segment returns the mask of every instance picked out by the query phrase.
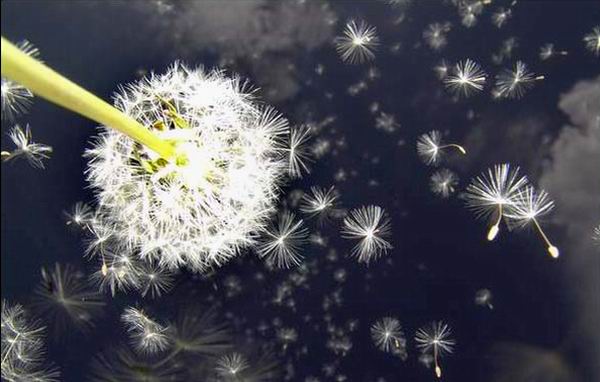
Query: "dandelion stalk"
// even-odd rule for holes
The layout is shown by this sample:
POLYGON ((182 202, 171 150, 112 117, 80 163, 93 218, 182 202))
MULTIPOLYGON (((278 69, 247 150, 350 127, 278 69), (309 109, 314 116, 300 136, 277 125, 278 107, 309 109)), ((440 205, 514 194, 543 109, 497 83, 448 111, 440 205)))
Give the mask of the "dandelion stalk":
POLYGON ((439 149, 442 149, 448 147, 456 148, 458 150, 464 155, 466 155, 466 149, 463 147, 457 144, 448 144, 440 146, 439 145, 439 149))
POLYGON ((109 126, 125 134, 134 140, 146 146, 166 159, 172 159, 175 155, 175 150, 173 145, 159 138, 149 130, 133 119, 91 93, 61 75, 45 65, 24 53, 14 45, 2 37, 1 42, 1 75, 21 84, 35 94, 63 107, 82 115, 104 125, 109 126))
POLYGON ((503 214, 503 208, 502 204, 498 204, 498 217, 494 225, 490 227, 487 236, 488 241, 493 241, 496 237, 499 232, 499 225, 500 225, 503 214))
POLYGON ((554 258, 558 258, 560 253, 558 248, 551 243, 538 222, 537 219, 533 218, 531 220, 533 221, 536 228, 545 242, 547 246, 547 249, 550 255, 554 258))

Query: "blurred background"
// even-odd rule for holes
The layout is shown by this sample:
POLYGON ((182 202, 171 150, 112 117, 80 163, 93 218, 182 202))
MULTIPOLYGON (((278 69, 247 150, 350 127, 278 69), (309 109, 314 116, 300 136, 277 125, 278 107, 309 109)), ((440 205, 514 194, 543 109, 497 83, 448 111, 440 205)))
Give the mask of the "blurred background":
MULTIPOLYGON (((449 323, 456 344, 454 352, 443 359, 444 381, 600 381, 600 246, 592 237, 600 222, 600 60, 586 48, 582 38, 600 23, 600 6, 594 1, 518 1, 495 1, 484 7, 474 26, 466 27, 453 1, 320 1, 316 0, 126 1, 1 1, 1 35, 14 42, 26 39, 39 48, 42 61, 107 101, 120 85, 135 81, 151 71, 161 73, 175 61, 239 74, 260 89, 257 94, 284 114, 293 125, 309 124, 315 132, 311 145, 315 158, 310 175, 286 185, 281 201, 282 207, 296 209, 298 198, 312 186, 337 187, 344 209, 372 204, 381 206, 391 215, 393 252, 366 267, 348 255, 352 245, 339 237, 340 221, 308 224, 314 239, 303 249, 304 263, 299 269, 279 270, 267 266, 251 251, 210 275, 178 274, 172 289, 156 300, 131 294, 106 295, 106 310, 89 336, 48 330, 48 360, 60 367, 63 381, 89 380, 99 355, 109 353, 128 341, 118 318, 125 306, 143 306, 165 320, 174 320, 183 308, 213 309, 230 329, 233 350, 270 354, 279 373, 264 380, 316 381, 434 381, 434 372, 421 362, 413 340, 415 329, 437 319, 449 323), (459 174, 461 191, 472 178, 496 163, 513 163, 553 197, 557 206, 544 222, 545 230, 562 251, 559 260, 550 259, 536 231, 503 232, 493 244, 485 241, 486 223, 476 220, 456 194, 444 200, 430 190, 430 177, 435 169, 427 166, 416 156, 416 137, 436 128, 445 134, 445 140, 463 143, 469 155, 447 157, 442 166, 459 174), (545 78, 519 100, 494 100, 488 89, 464 100, 449 94, 433 69, 444 59, 451 64, 467 58, 475 59, 491 77, 520 60, 545 78), (374 61, 352 66, 341 61, 333 42, 350 19, 363 20, 376 28, 380 41, 374 61), (370 337, 369 327, 384 315, 398 317, 406 333, 408 357, 404 360, 377 350, 370 337), (435 22, 450 24, 445 47, 433 50, 422 33, 435 22), (540 60, 540 48, 550 42, 569 55, 540 60), (494 309, 475 304, 475 294, 484 287, 492 292, 494 309), (500 7, 510 8, 513 14, 500 29, 491 20, 500 7), (295 329, 298 338, 288 343, 277 335, 283 327, 295 329)), ((34 140, 54 147, 43 171, 18 160, 2 164, 1 246, 3 299, 29 306, 34 288, 41 283, 40 268, 59 262, 90 273, 81 236, 65 224, 65 212, 80 200, 93 206, 94 197, 85 180, 86 160, 81 156, 95 133, 95 123, 36 98, 28 113, 17 118, 19 125, 30 124, 34 140)), ((203 371, 178 373, 174 380, 202 380, 203 371)), ((12 145, 6 134, 13 123, 2 120, 2 150, 12 145)), ((196 367, 210 368, 210 356, 195 360, 196 367)))

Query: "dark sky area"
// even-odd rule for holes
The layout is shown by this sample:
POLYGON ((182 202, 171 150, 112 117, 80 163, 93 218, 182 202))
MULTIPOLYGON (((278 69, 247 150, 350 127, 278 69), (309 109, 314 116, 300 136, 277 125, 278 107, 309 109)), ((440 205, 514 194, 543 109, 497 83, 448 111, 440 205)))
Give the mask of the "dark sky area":
MULTIPOLYGON (((143 307, 167 323, 191 309, 206 311, 210 306, 230 329, 232 349, 245 354, 272 354, 279 367, 274 381, 435 381, 434 373, 420 362, 413 335, 421 326, 440 319, 450 325, 456 349, 442 359, 445 382, 583 382, 600 380, 600 248, 591 237, 600 220, 600 59, 584 47, 583 36, 600 24, 600 4, 593 1, 519 1, 512 9, 512 16, 501 29, 491 24, 492 13, 512 2, 497 0, 486 6, 474 27, 464 27, 452 1, 417 0, 394 6, 391 1, 244 0, 200 1, 4 1, 0 4, 2 36, 14 42, 26 39, 38 46, 43 62, 107 101, 120 84, 130 83, 149 71, 162 72, 178 59, 191 66, 220 67, 242 76, 259 88, 258 95, 285 115, 293 125, 308 124, 314 127, 313 144, 326 142, 329 149, 311 165, 312 173, 283 187, 280 205, 297 212, 296 195, 312 186, 337 187, 343 209, 373 204, 383 207, 391 217, 393 251, 366 266, 348 255, 353 245, 340 237, 340 218, 323 223, 308 219, 307 228, 325 238, 325 244, 307 243, 301 268, 286 270, 270 269, 251 250, 210 275, 178 274, 172 289, 156 300, 132 292, 104 296, 107 304, 93 331, 86 336, 48 330, 48 360, 60 367, 63 381, 90 381, 98 354, 110 354, 129 345, 118 315, 129 305, 143 307), (552 260, 535 230, 505 231, 491 244, 485 239, 487 224, 473 216, 458 196, 472 178, 496 163, 508 163, 521 167, 532 183, 546 189, 557 205, 543 222, 546 232, 561 249, 561 258, 552 260), (467 156, 449 155, 440 166, 456 172, 460 179, 457 193, 444 200, 430 191, 430 177, 436 168, 424 164, 416 154, 416 138, 433 129, 442 131, 445 140, 464 144, 467 156), (333 43, 349 19, 361 19, 376 27, 380 43, 372 62, 352 66, 341 61, 333 43), (467 99, 452 98, 432 68, 444 59, 451 63, 470 58, 478 62, 490 77, 487 88, 467 99), (490 94, 492 78, 503 68, 510 68, 516 60, 524 60, 532 71, 546 76, 520 100, 494 100, 490 94), (370 326, 385 315, 398 318, 406 333, 408 357, 405 361, 377 349, 370 337, 370 326), (433 22, 450 22, 447 46, 436 52, 427 46, 421 34, 433 22), (498 65, 492 57, 511 36, 518 42, 511 56, 498 65), (494 310, 474 304, 475 293, 484 287, 492 291, 494 310), (539 48, 549 42, 569 54, 540 61, 539 48), (278 328, 295 328, 298 340, 284 348, 276 334, 278 328), (393 116, 398 125, 391 133, 375 126, 382 112, 393 116), (350 339, 350 350, 331 349, 338 338, 350 339), (282 303, 273 301, 282 284, 291 290, 282 303), (363 81, 364 89, 353 95, 351 89, 363 81)), ((81 156, 95 133, 97 124, 36 97, 29 111, 15 120, 32 128, 34 140, 54 147, 43 171, 18 160, 2 164, 1 240, 2 298, 28 307, 42 267, 68 263, 88 274, 96 269, 84 256, 83 236, 66 225, 64 213, 80 200, 94 206, 94 196, 85 179, 86 159, 81 156)), ((172 380, 203 381, 215 359, 195 356, 172 365, 172 380)), ((2 150, 12 145, 6 134, 12 124, 2 119, 2 150)))

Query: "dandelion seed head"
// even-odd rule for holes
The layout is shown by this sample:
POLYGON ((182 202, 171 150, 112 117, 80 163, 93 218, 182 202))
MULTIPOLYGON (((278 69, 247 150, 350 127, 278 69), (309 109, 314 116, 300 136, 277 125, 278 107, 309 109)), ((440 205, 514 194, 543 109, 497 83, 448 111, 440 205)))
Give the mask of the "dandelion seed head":
POLYGON ((400 323, 398 319, 391 317, 383 317, 375 322, 370 328, 371 338, 379 350, 386 352, 392 352, 395 348, 399 348, 405 346, 406 340, 400 323))
POLYGON ((308 239, 308 230, 305 228, 302 220, 296 220, 295 214, 285 211, 278 215, 277 224, 272 224, 265 232, 258 247, 258 253, 260 257, 265 257, 274 263, 277 267, 286 268, 300 264, 302 257, 300 250, 302 246, 308 239))
POLYGON ((423 353, 432 353, 436 347, 437 355, 441 357, 446 354, 451 354, 456 343, 451 337, 451 329, 447 324, 441 321, 436 321, 427 326, 418 329, 415 335, 415 339, 417 346, 421 351, 423 353))
MULTIPOLYGON (((285 180, 289 162, 285 151, 293 150, 298 159, 298 147, 303 140, 302 135, 288 147, 290 131, 287 121, 271 108, 258 106, 238 78, 228 78, 220 71, 205 72, 202 68, 192 69, 177 63, 161 75, 152 74, 139 82, 125 86, 115 98, 116 106, 163 139, 173 143, 177 151, 186 158, 182 161, 167 161, 123 135, 104 127, 93 147, 86 152, 89 159, 87 178, 95 190, 98 203, 98 214, 113 228, 115 239, 147 260, 157 261, 159 265, 172 269, 186 267, 194 271, 202 271, 225 263, 242 249, 255 244, 257 235, 265 228, 279 194, 279 186, 285 180)), ((301 161, 296 158, 294 167, 302 168, 301 161)))
POLYGON ((433 130, 420 136, 417 140, 417 152, 419 156, 426 164, 431 165, 435 164, 439 161, 440 157, 441 134, 438 130, 433 130))
POLYGON ((44 165, 43 160, 50 158, 50 154, 52 153, 52 147, 42 144, 32 142, 32 133, 29 125, 26 125, 25 129, 22 129, 19 125, 15 125, 10 131, 8 135, 16 147, 15 150, 11 151, 7 157, 3 158, 4 161, 19 157, 23 157, 35 168, 43 169, 44 165))
POLYGON ((376 32, 376 28, 367 24, 363 21, 357 21, 352 20, 346 24, 343 34, 335 39, 336 48, 343 61, 353 64, 360 64, 364 62, 373 60, 375 56, 374 53, 379 44, 379 39, 376 32))
POLYGON ((531 88, 536 80, 543 79, 543 76, 537 76, 528 70, 527 65, 521 61, 517 61, 513 69, 511 70, 503 69, 496 77, 496 81, 494 90, 498 97, 511 98, 516 98, 514 99, 522 98, 527 91, 531 88))
POLYGON ((597 26, 592 29, 592 31, 585 35, 583 39, 585 46, 590 52, 596 56, 600 56, 600 26, 597 26))
POLYGON ((460 96, 466 97, 477 91, 481 91, 486 81, 486 74, 476 62, 470 59, 465 60, 457 63, 449 75, 444 80, 445 85, 451 92, 460 96))
POLYGON ((389 218, 385 212, 380 206, 371 206, 361 207, 357 209, 351 210, 344 220, 341 232, 342 237, 359 241, 352 250, 351 254, 359 259, 357 261, 367 263, 387 253, 388 250, 392 249, 392 245, 387 240, 391 235, 391 223, 389 218))
POLYGON ((455 189, 458 184, 458 177, 455 173, 450 170, 446 169, 440 169, 434 173, 431 177, 430 184, 431 189, 434 193, 446 198, 455 192, 455 189))

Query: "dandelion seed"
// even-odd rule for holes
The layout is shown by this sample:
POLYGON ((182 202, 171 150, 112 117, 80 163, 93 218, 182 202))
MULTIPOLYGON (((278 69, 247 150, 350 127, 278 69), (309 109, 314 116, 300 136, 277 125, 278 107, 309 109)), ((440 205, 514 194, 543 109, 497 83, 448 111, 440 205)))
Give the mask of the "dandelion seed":
POLYGON ((69 212, 65 211, 64 214, 66 218, 66 226, 76 226, 82 229, 87 228, 88 224, 92 223, 94 216, 94 212, 92 208, 87 204, 83 202, 76 202, 75 204, 69 212))
POLYGON ((396 132, 400 125, 400 124, 396 122, 396 118, 392 115, 384 112, 381 112, 377 117, 375 121, 375 127, 378 129, 390 134, 396 132))
POLYGON ((493 223, 488 232, 487 239, 493 241, 499 232, 499 226, 505 214, 507 208, 514 204, 516 196, 527 185, 528 181, 525 176, 519 177, 519 166, 512 170, 509 164, 494 165, 495 166, 473 180, 467 187, 464 196, 468 208, 472 209, 478 217, 484 218, 489 217, 493 219, 493 223))
POLYGON ((192 69, 176 63, 163 74, 150 76, 126 87, 116 96, 116 106, 160 137, 172 143, 185 160, 167 161, 118 132, 105 128, 93 147, 86 154, 89 159, 87 176, 98 200, 97 216, 113 229, 115 240, 131 254, 172 270, 185 267, 198 273, 222 265, 241 251, 256 244, 255 238, 266 228, 279 194, 279 187, 287 177, 288 162, 293 163, 290 168, 304 168, 300 163, 300 143, 304 142, 305 130, 296 130, 291 134, 287 121, 271 108, 259 106, 239 79, 225 77, 221 71, 204 72, 202 68, 192 69), (294 152, 289 161, 285 154, 286 150, 294 152), (290 134, 295 141, 289 147, 287 141, 290 134))
POLYGON ((221 356, 217 361, 215 370, 219 376, 225 378, 238 376, 242 371, 246 370, 249 366, 248 362, 242 354, 238 353, 232 353, 221 356))
POLYGON ((415 340, 422 353, 433 353, 435 368, 436 377, 441 378, 442 372, 439 361, 444 355, 452 353, 456 342, 451 338, 451 330, 449 326, 441 321, 437 321, 429 325, 429 326, 418 329, 415 336, 415 340))
POLYGON ((344 220, 341 232, 343 237, 348 239, 359 240, 359 242, 352 250, 352 255, 358 257, 358 261, 368 263, 382 255, 393 247, 387 240, 391 235, 391 223, 389 218, 385 212, 381 207, 370 205, 370 206, 358 208, 350 211, 348 215, 344 220))
POLYGON ((303 195, 299 206, 300 211, 310 216, 314 216, 317 215, 324 218, 328 216, 335 207, 339 195, 334 186, 332 186, 328 189, 317 187, 311 187, 310 192, 303 195))
MULTIPOLYGON (((0 86, 2 119, 13 121, 19 115, 26 113, 32 102, 33 95, 30 90, 17 83, 2 77, 0 86)), ((16 46, 27 55, 35 59, 39 59, 39 49, 25 39, 16 46)))
POLYGON ((444 198, 448 197, 455 192, 455 188, 458 184, 458 176, 453 172, 447 169, 442 169, 437 171, 431 176, 430 185, 431 189, 435 194, 439 194, 444 198))
POLYGON ((447 39, 446 35, 451 29, 451 24, 447 22, 445 23, 433 23, 428 26, 423 33, 423 37, 427 44, 430 48, 436 51, 440 50, 447 45, 447 39))
POLYGON ((539 81, 546 78, 542 75, 537 76, 528 70, 526 64, 521 61, 517 61, 513 70, 504 69, 496 76, 496 80, 494 92, 498 97, 509 98, 522 98, 528 89, 534 86, 535 81, 539 81))
POLYGON ((500 7, 497 11, 492 14, 492 23, 498 28, 502 28, 507 21, 509 20, 512 15, 512 13, 511 9, 506 9, 502 7, 500 7))
POLYGON ((457 95, 467 97, 476 91, 481 91, 486 81, 486 74, 477 63, 470 59, 465 60, 457 63, 450 74, 443 80, 449 90, 457 95))
POLYGON ((312 161, 309 149, 307 144, 311 136, 311 128, 307 126, 300 126, 290 130, 289 148, 287 149, 288 153, 288 171, 291 178, 301 178, 304 173, 308 173, 310 170, 307 164, 312 161))
POLYGON ((172 344, 172 354, 206 355, 215 357, 222 354, 231 348, 231 336, 226 324, 221 320, 218 319, 215 308, 201 309, 197 307, 186 308, 178 313, 176 322, 170 325, 168 335, 172 344))
POLYGON ((137 287, 140 291, 142 298, 149 294, 153 298, 157 298, 172 287, 174 279, 173 274, 169 270, 159 266, 156 262, 150 261, 142 261, 138 269, 138 283, 137 287))
POLYGON ((375 56, 374 52, 377 48, 379 44, 379 39, 377 36, 375 27, 369 25, 363 21, 351 21, 346 24, 343 36, 337 37, 335 40, 336 49, 342 60, 351 64, 359 64, 364 62, 373 60, 375 56))
POLYGON ((277 335, 277 339, 281 342, 283 346, 283 350, 285 351, 289 345, 296 342, 298 338, 298 334, 296 330, 293 328, 280 328, 279 330, 278 328, 276 335, 277 335))
POLYGON ((24 131, 19 125, 15 125, 10 131, 8 135, 16 147, 16 149, 10 152, 2 151, 2 161, 6 161, 23 156, 35 168, 43 169, 44 165, 43 160, 50 158, 49 154, 52 153, 52 147, 42 144, 32 142, 32 134, 29 125, 27 125, 24 131))
POLYGON ((103 252, 102 265, 100 269, 92 274, 90 278, 93 284, 97 284, 101 292, 110 291, 113 297, 117 291, 126 291, 130 289, 139 289, 140 281, 139 269, 136 265, 132 254, 127 252, 124 248, 118 254, 108 251, 103 252))
POLYGON ((440 80, 444 80, 447 77, 450 70, 450 67, 446 60, 442 60, 439 64, 435 65, 433 69, 437 76, 440 80))
POLYGON ((174 360, 168 356, 158 360, 154 357, 136 353, 126 346, 120 346, 116 348, 110 348, 95 356, 92 363, 90 373, 91 381, 95 382, 118 381, 136 382, 163 381, 178 381, 185 380, 188 376, 187 370, 182 370, 181 360, 174 360))
POLYGON ((56 263, 52 269, 41 268, 42 281, 34 291, 35 297, 32 305, 37 311, 39 316, 52 323, 57 331, 61 336, 66 332, 69 324, 73 325, 76 329, 86 334, 90 332, 95 326, 94 320, 101 314, 105 303, 100 295, 95 291, 90 289, 87 284, 83 273, 78 271, 68 264, 64 266, 56 263))
POLYGON ((536 192, 534 188, 530 186, 526 186, 515 195, 512 203, 507 208, 505 215, 511 225, 519 227, 524 227, 532 222, 546 244, 549 254, 554 258, 559 257, 559 249, 552 244, 545 233, 542 229, 538 219, 550 212, 554 207, 554 202, 549 197, 547 193, 543 190, 536 192))
POLYGON ((428 165, 436 165, 440 160, 444 149, 449 148, 457 149, 462 155, 466 154, 466 150, 462 146, 453 143, 449 144, 442 144, 441 138, 442 136, 440 132, 436 130, 434 130, 420 136, 417 141, 417 152, 421 159, 428 165))
POLYGON ((300 253, 301 246, 307 241, 308 235, 308 230, 303 227, 303 222, 301 219, 296 221, 293 213, 285 211, 278 216, 277 224, 270 227, 263 236, 265 236, 258 248, 260 257, 266 257, 278 267, 283 268, 288 268, 291 266, 295 266, 300 264, 302 257, 300 253))
POLYGON ((592 29, 592 31, 584 36, 583 40, 586 48, 596 56, 600 56, 600 26, 597 26, 592 29))
POLYGON ((485 306, 489 308, 489 309, 493 309, 492 298, 493 297, 491 291, 488 289, 481 289, 476 292, 475 297, 475 304, 481 306, 485 306))
POLYGON ((393 352, 395 349, 400 350, 406 347, 406 339, 400 323, 396 318, 390 317, 383 317, 375 322, 370 328, 371 337, 378 349, 384 352, 393 352))
POLYGON ((170 344, 169 337, 166 335, 167 329, 149 317, 141 310, 130 307, 125 309, 121 316, 121 320, 126 327, 133 345, 137 352, 141 354, 154 354, 164 351, 170 344))
POLYGON ((2 380, 11 381, 35 381, 54 382, 59 380, 60 373, 54 366, 44 364, 44 347, 43 336, 45 328, 39 325, 37 321, 30 320, 22 306, 18 304, 11 305, 7 300, 2 300, 1 317, 1 354, 2 358, 1 367, 2 380))
POLYGON ((506 60, 510 59, 513 55, 514 51, 519 45, 517 38, 513 37, 509 37, 503 41, 500 47, 498 52, 492 55, 492 60, 496 65, 500 65, 506 60))
POLYGON ((554 45, 555 44, 549 43, 543 45, 540 49, 539 55, 540 59, 544 61, 549 59, 555 56, 564 56, 568 55, 568 52, 563 50, 564 51, 559 51, 555 50, 554 45))

